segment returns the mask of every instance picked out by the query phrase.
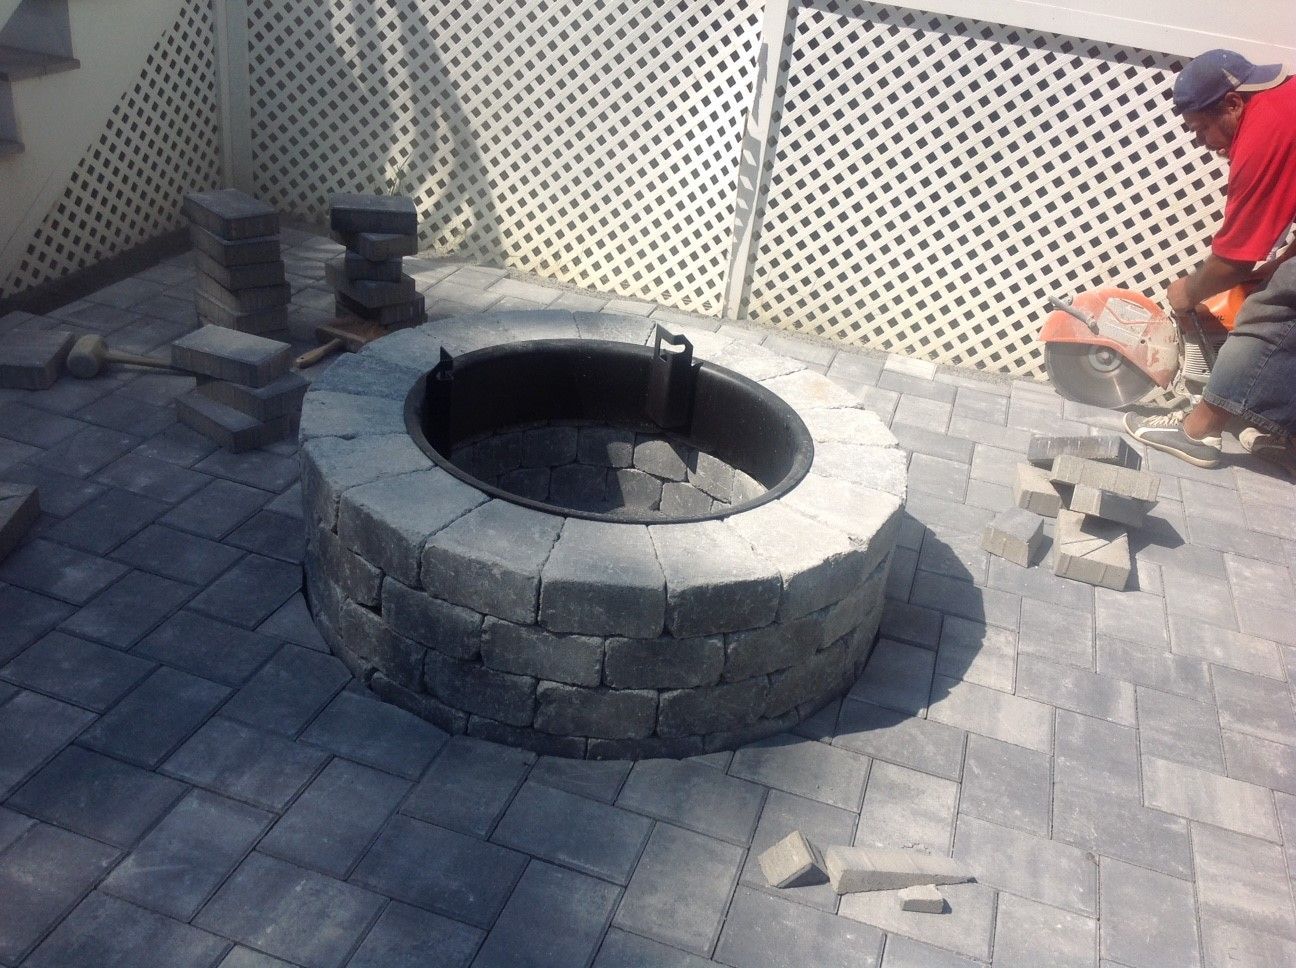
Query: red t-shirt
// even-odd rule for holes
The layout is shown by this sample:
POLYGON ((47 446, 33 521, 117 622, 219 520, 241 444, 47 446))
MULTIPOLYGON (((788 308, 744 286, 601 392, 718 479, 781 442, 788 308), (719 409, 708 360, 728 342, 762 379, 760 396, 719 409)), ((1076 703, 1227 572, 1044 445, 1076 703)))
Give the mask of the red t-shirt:
POLYGON ((1266 259, 1276 244, 1283 239, 1296 219, 1296 77, 1272 89, 1253 94, 1244 109, 1239 126, 1228 152, 1229 170, 1226 205, 1223 224, 1212 240, 1212 252, 1219 257, 1238 261, 1257 262, 1266 259))

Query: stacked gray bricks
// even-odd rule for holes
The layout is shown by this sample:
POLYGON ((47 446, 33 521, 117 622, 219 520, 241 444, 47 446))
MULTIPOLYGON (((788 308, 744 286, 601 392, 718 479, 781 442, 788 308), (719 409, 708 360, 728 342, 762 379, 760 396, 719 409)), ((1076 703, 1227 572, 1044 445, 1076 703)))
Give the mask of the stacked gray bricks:
POLYGON ((196 306, 200 322, 260 336, 278 335, 286 331, 291 290, 286 278, 280 248, 278 214, 267 204, 235 189, 225 189, 185 195, 182 210, 189 221, 197 271, 196 306))
POLYGON ((234 452, 255 449, 293 434, 298 424, 302 400, 308 385, 303 376, 290 370, 290 347, 286 343, 209 324, 175 341, 171 347, 172 364, 196 374, 197 387, 176 400, 179 420, 234 452))
POLYGON ((326 263, 326 278, 335 291, 337 314, 355 316, 389 328, 402 328, 426 322, 425 299, 416 291, 415 280, 402 272, 402 257, 417 252, 417 213, 412 199, 398 196, 339 194, 331 197, 330 226, 332 237, 346 246, 346 253, 326 263))
POLYGON ((1110 435, 1085 437, 1033 437, 1028 449, 1028 463, 1017 465, 1014 491, 1016 506, 987 529, 984 545, 991 552, 1024 564, 1020 548, 1034 529, 1027 517, 1042 527, 1042 517, 1058 519, 1054 534, 1054 572, 1059 576, 1117 590, 1124 590, 1133 568, 1127 529, 1140 527, 1157 498, 1158 478, 1137 469, 1138 456, 1122 438, 1110 435))
POLYGON ((36 487, 24 484, 0 481, 0 563, 4 560, 17 546, 40 515, 39 498, 36 487))

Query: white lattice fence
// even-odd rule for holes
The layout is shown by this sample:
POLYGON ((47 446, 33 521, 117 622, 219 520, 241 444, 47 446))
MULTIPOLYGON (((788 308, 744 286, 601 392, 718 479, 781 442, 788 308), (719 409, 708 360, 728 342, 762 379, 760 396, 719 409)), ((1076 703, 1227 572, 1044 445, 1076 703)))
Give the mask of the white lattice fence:
POLYGON ((258 193, 280 209, 322 219, 332 192, 382 190, 401 169, 400 192, 414 195, 422 215, 421 244, 440 253, 497 263, 600 290, 714 314, 721 304, 732 226, 737 147, 750 98, 761 9, 757 0, 675 0, 665 3, 600 0, 469 0, 460 3, 402 0, 358 4, 346 0, 253 0, 250 6, 254 176, 258 193))
POLYGON ((1105 284, 1156 292, 1200 251, 1217 222, 1223 184, 1221 164, 1189 145, 1166 95, 1176 62, 1169 57, 1106 44, 868 3, 823 4, 799 8, 778 145, 749 303, 749 315, 769 324, 938 361, 1024 374, 1042 374, 1041 352, 1034 339, 1047 297, 1105 284))
POLYGON ((63 192, 33 236, 12 274, 0 287, 0 297, 91 265, 181 226, 180 201, 185 192, 218 186, 220 169, 217 108, 215 94, 213 21, 210 0, 186 0, 175 20, 149 54, 137 80, 114 107, 101 132, 76 165, 63 192))

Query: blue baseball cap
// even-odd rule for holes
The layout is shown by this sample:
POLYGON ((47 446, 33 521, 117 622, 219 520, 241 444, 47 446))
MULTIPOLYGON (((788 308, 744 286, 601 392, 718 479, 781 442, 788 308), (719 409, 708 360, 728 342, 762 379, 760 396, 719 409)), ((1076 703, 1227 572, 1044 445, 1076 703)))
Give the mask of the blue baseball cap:
POLYGON ((1283 64, 1255 65, 1239 53, 1222 49, 1214 49, 1201 54, 1186 65, 1176 78, 1173 89, 1174 110, 1179 114, 1204 110, 1232 91, 1247 92, 1261 91, 1277 86, 1287 78, 1287 72, 1283 64))

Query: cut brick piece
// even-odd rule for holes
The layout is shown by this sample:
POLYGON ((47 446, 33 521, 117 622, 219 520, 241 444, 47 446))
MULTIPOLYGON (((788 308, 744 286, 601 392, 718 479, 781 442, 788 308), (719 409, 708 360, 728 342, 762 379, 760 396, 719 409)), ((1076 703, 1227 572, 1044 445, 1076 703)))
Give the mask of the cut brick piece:
POLYGON ((240 411, 217 402, 196 389, 177 399, 176 405, 179 421, 213 440, 229 451, 238 452, 256 449, 286 437, 293 432, 294 416, 280 416, 268 421, 260 421, 240 411))
POLYGON ((343 233, 387 233, 407 235, 417 235, 418 217, 413 200, 407 197, 382 195, 352 194, 334 194, 330 199, 330 226, 332 230, 343 233))
POLYGON ((263 236, 276 236, 279 232, 279 216, 271 206, 235 188, 185 194, 181 211, 191 222, 223 239, 240 240, 263 236))
POLYGON ((33 390, 47 389, 55 383, 62 371, 70 349, 75 340, 75 334, 64 331, 40 331, 27 333, 7 332, 0 341, 0 387, 33 390))
POLYGON ((172 365, 192 372, 253 387, 265 387, 287 373, 291 362, 291 349, 288 344, 215 326, 205 326, 174 341, 170 347, 172 365))
POLYGON ((329 260, 326 264, 326 273, 331 273, 345 280, 360 280, 394 282, 400 282, 403 276, 401 257, 376 260, 367 259, 357 253, 349 251, 343 255, 329 260))
POLYGON ((1159 477, 1150 473, 1106 464, 1069 455, 1062 455, 1054 459, 1051 478, 1055 483, 1073 485, 1082 484, 1112 492, 1119 495, 1145 501, 1156 501, 1159 488, 1159 477))
POLYGON ((1025 463, 1017 464, 1014 488, 1014 497, 1017 507, 1050 518, 1055 518, 1063 502, 1058 486, 1051 481, 1050 471, 1025 463))
POLYGON ((197 275, 197 291, 230 312, 235 313, 251 313, 288 305, 291 299, 291 288, 287 283, 242 289, 235 291, 228 289, 215 279, 203 273, 197 275))
POLYGON ((1029 441, 1027 459, 1031 464, 1043 468, 1049 468, 1056 457, 1065 455, 1132 468, 1137 468, 1138 455, 1120 435, 1072 436, 1058 436, 1036 435, 1029 441))
POLYGON ((376 308, 367 307, 339 291, 336 295, 335 308, 339 314, 348 314, 372 321, 386 327, 411 326, 426 321, 425 297, 420 295, 406 303, 376 308))
POLYGON ((983 548, 993 554, 1025 567, 1029 565, 1043 542, 1043 519, 1031 511, 1020 508, 1011 508, 999 514, 985 529, 982 544, 983 548))
POLYGON ((37 487, 0 481, 0 561, 4 560, 8 555, 21 541, 40 515, 40 508, 37 487))
POLYGON ((1069 503, 1070 510, 1106 520, 1123 524, 1133 527, 1140 527, 1144 524, 1147 513, 1156 502, 1139 500, 1087 485, 1082 484, 1074 487, 1069 503))
POLYGON ((824 862, 821 852, 799 831, 795 831, 763 852, 758 859, 762 872, 770 886, 780 888, 803 886, 813 883, 821 883, 824 878, 824 862))
POLYGON ((279 261, 281 252, 279 236, 272 235, 236 240, 224 239, 195 224, 190 224, 190 238, 195 250, 222 266, 232 267, 279 261))
POLYGON ((280 332, 286 329, 288 322, 288 305, 280 306, 254 312, 242 313, 231 311, 220 303, 200 292, 195 292, 196 308, 201 321, 207 324, 254 335, 263 335, 280 332))
POLYGON ((1054 574, 1086 583, 1120 591, 1125 588, 1132 568, 1132 562, 1127 534, 1123 526, 1064 509, 1059 511, 1054 546, 1054 574))
POLYGON ((925 913, 944 913, 946 909, 946 902, 944 897, 934 885, 921 885, 903 889, 899 893, 902 911, 925 913))
POLYGON ((263 387, 253 388, 226 381, 199 378, 198 392, 219 403, 239 411, 259 421, 265 421, 299 413, 309 382, 297 372, 290 372, 263 387))
POLYGON ((835 893, 842 894, 897 889, 915 886, 963 883, 972 879, 971 873, 964 865, 953 859, 906 850, 888 850, 859 847, 829 847, 824 854, 825 868, 835 893))
POLYGON ((362 232, 355 233, 331 231, 330 236, 349 250, 368 260, 379 261, 404 256, 413 256, 418 250, 418 242, 415 234, 378 233, 362 232))
POLYGON ((195 268, 227 290, 239 290, 282 285, 285 281, 284 263, 277 259, 264 262, 232 266, 225 266, 200 251, 194 254, 195 268))

